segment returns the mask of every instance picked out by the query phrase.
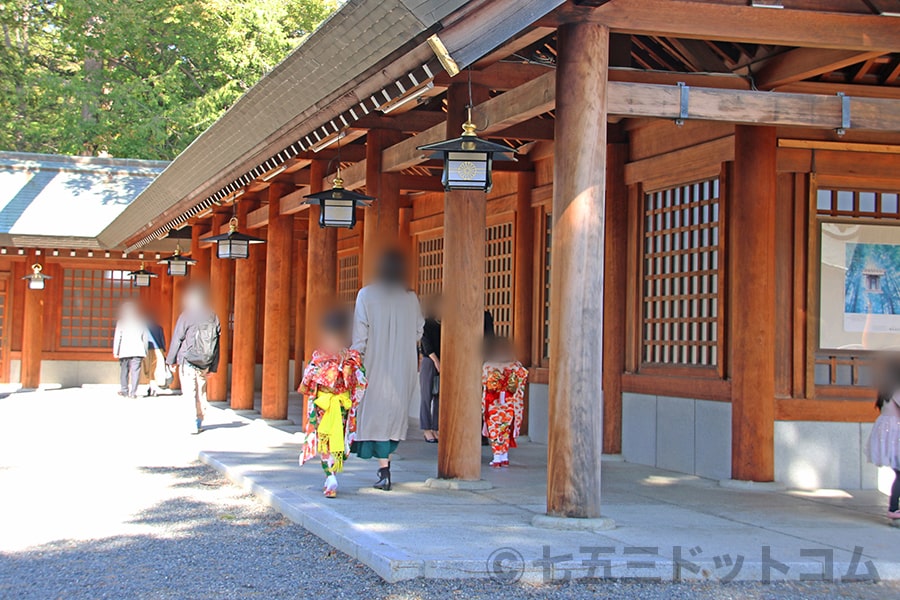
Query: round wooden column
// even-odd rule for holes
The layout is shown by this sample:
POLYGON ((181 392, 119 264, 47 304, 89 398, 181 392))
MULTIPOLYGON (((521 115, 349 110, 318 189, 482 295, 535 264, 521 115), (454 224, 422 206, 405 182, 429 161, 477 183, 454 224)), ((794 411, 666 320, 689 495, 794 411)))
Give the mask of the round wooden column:
POLYGON ((190 257, 198 262, 190 268, 190 277, 191 281, 205 283, 209 281, 210 275, 210 248, 201 248, 200 239, 212 235, 218 234, 218 231, 211 234, 202 228, 201 224, 198 223, 193 225, 191 231, 192 235, 190 257))
POLYGON ((261 416, 266 419, 281 420, 288 418, 288 407, 290 346, 290 327, 292 315, 291 302, 291 271, 293 251, 293 215, 280 215, 280 199, 290 191, 284 183, 273 183, 268 189, 268 237, 266 247, 266 274, 265 317, 263 343, 262 389, 262 403, 261 416))
MULTIPOLYGON (((294 337, 293 346, 294 374, 293 389, 297 389, 302 381, 304 365, 304 353, 306 329, 306 310, 308 239, 300 239, 295 242, 296 251, 294 269, 295 288, 294 293, 294 337)), ((301 227, 308 227, 306 221, 300 220, 301 227)))
POLYGON ((366 142, 366 193, 376 198, 374 204, 367 209, 364 221, 362 262, 363 274, 363 285, 367 285, 375 279, 379 257, 388 249, 396 246, 398 242, 400 197, 399 173, 382 173, 382 152, 384 148, 398 142, 401 138, 393 132, 373 129, 368 132, 366 142))
MULTIPOLYGON (((37 389, 40 384, 44 323, 44 300, 47 290, 33 290, 28 287, 26 279, 15 282, 26 286, 24 298, 21 370, 21 384, 23 389, 37 389)), ((28 260, 26 264, 26 273, 31 275, 31 265, 38 261, 39 257, 32 250, 28 255, 28 260)), ((62 285, 61 279, 55 279, 44 283, 48 285, 58 282, 57 285, 62 285)))
MULTIPOLYGON (((334 305, 337 283, 337 230, 333 228, 320 228, 318 221, 320 210, 318 206, 314 205, 309 207, 309 225, 307 271, 306 319, 304 353, 307 359, 311 358, 312 353, 318 345, 318 330, 321 315, 325 309, 334 305)), ((322 191, 327 164, 323 161, 316 160, 311 163, 311 175, 310 194, 322 191)))
MULTIPOLYGON (((444 194, 444 233, 443 310, 441 349, 440 406, 440 443, 438 447, 438 477, 446 479, 479 480, 481 476, 481 436, 482 360, 484 296, 484 274, 486 211, 486 194, 481 191, 451 191, 444 194)), ((453 85, 448 92, 447 138, 458 137, 468 100, 466 86, 453 85)))
MULTIPOLYGON (((207 392, 209 401, 221 402, 227 400, 228 388, 228 367, 231 360, 231 344, 232 332, 229 325, 232 305, 234 266, 234 261, 230 259, 222 259, 215 257, 210 260, 210 296, 213 309, 220 321, 221 329, 219 344, 220 359, 217 373, 209 375, 207 392)), ((229 219, 229 215, 221 214, 215 214, 212 219, 212 235, 218 235, 229 219)))
POLYGON ((559 64, 557 69, 554 179, 549 352, 550 356, 547 514, 560 517, 599 518, 602 435, 602 376, 605 179, 606 175, 607 82, 609 33, 605 26, 586 23, 564 24, 558 31, 559 64))
POLYGON ((776 158, 777 140, 775 127, 739 126, 735 127, 735 158, 733 173, 725 214, 728 221, 728 231, 738 232, 729 244, 729 293, 731 298, 739 299, 738 309, 730 312, 730 337, 732 341, 731 371, 732 375, 732 479, 770 483, 774 478, 775 358, 775 329, 777 321, 775 298, 776 276, 775 234, 776 228, 776 158))
MULTIPOLYGON (((526 171, 517 174, 517 182, 515 218, 514 277, 515 284, 513 310, 512 335, 517 358, 525 365, 532 365, 532 351, 534 311, 533 303, 534 293, 533 283, 535 252, 534 221, 535 210, 530 203, 534 184, 534 172, 526 171)), ((528 408, 529 396, 526 389, 525 400, 525 408, 521 428, 523 434, 528 434, 528 408)))
MULTIPOLYGON (((257 333, 259 298, 259 282, 260 258, 265 249, 263 245, 255 244, 250 246, 248 259, 236 261, 235 268, 234 321, 231 388, 231 408, 238 410, 250 410, 254 409, 255 376, 257 353, 257 333)), ((251 208, 256 208, 258 203, 246 200, 238 204, 238 212, 239 230, 246 231, 247 214, 251 208)))

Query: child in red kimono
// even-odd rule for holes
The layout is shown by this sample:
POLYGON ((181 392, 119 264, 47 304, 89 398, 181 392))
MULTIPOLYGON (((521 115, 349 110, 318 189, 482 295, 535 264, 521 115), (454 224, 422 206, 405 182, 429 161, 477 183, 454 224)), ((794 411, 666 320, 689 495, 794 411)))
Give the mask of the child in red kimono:
POLYGON ((366 387, 366 380, 360 355, 355 351, 348 348, 350 321, 348 314, 343 311, 334 311, 326 314, 321 324, 321 343, 306 368, 298 391, 308 399, 308 420, 300 461, 301 465, 318 454, 325 474, 324 495, 329 498, 336 498, 338 483, 335 475, 340 472, 356 432, 356 417, 358 406, 366 387))
POLYGON ((515 358, 513 346, 507 338, 495 337, 488 342, 485 362, 483 366, 483 434, 489 438, 493 453, 493 458, 489 466, 496 468, 509 466, 508 452, 510 447, 516 447, 516 438, 519 434, 524 408, 524 395, 528 372, 515 358))

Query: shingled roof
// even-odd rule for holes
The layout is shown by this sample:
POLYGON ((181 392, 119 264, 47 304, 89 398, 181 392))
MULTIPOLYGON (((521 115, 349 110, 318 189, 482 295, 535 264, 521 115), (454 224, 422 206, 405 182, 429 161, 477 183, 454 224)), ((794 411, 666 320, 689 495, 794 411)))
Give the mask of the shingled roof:
POLYGON ((160 174, 168 163, 159 161, 62 156, 26 153, 0 152, 0 243, 20 247, 42 246, 46 248, 101 247, 96 236, 110 223, 160 174))

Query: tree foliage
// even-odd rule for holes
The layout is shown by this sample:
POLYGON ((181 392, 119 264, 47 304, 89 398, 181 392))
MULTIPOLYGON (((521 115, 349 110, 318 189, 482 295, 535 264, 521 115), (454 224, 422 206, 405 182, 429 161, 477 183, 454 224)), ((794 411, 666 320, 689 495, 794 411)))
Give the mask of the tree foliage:
POLYGON ((94 155, 105 153, 118 157, 172 159, 307 36, 339 4, 338 0, 0 0, 0 25, 3 37, 0 46, 0 149, 61 154, 94 155))

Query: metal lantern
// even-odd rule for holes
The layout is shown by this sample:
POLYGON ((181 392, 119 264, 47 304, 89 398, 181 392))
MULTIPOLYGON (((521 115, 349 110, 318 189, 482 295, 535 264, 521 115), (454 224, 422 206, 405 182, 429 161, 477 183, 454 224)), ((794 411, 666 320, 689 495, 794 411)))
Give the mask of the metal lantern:
POLYGON ((369 206, 375 198, 344 189, 339 169, 330 190, 305 196, 308 205, 316 203, 320 206, 319 227, 345 228, 352 229, 356 223, 356 208, 360 206, 369 206))
POLYGON ((34 290, 43 290, 45 287, 45 281, 52 277, 42 274, 42 265, 38 263, 32 264, 32 274, 23 277, 23 279, 28 280, 28 288, 34 290))
POLYGON ((463 125, 463 133, 461 137, 418 147, 419 150, 433 152, 433 158, 441 157, 444 162, 442 181, 445 191, 462 190, 480 190, 488 193, 492 187, 492 160, 516 160, 508 154, 516 152, 512 147, 477 138, 476 127, 472 121, 470 108, 468 119, 463 125))
POLYGON ((201 241, 208 242, 215 242, 217 246, 217 257, 221 259, 245 259, 249 257, 249 246, 252 244, 258 244, 265 243, 265 240, 241 233, 237 231, 238 221, 234 216, 229 223, 229 233, 218 235, 202 239, 201 241))
POLYGON ((146 270, 144 265, 142 262, 140 270, 133 271, 128 274, 131 279, 134 286, 137 287, 150 287, 151 279, 159 276, 152 272, 146 270))
POLYGON ((172 256, 158 261, 158 264, 163 264, 167 265, 167 274, 171 276, 182 277, 187 276, 189 267, 195 265, 197 261, 193 259, 181 256, 181 248, 179 244, 172 256))

